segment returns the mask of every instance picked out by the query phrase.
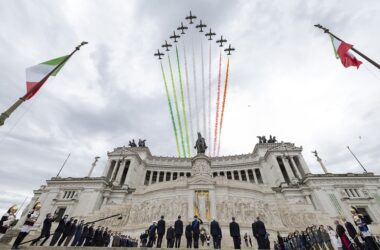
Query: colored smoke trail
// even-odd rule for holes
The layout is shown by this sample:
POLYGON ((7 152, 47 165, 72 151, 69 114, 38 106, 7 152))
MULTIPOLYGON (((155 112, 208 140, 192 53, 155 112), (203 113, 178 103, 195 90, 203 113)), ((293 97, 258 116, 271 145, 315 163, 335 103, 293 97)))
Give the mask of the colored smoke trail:
MULTIPOLYGON (((186 87, 188 106, 189 114, 190 132, 190 143, 194 142, 193 137, 194 130, 193 127, 192 111, 191 100, 190 89, 190 85, 188 73, 188 66, 187 62, 186 49, 184 45, 184 55, 185 73, 186 87)), ((192 148, 190 145, 191 150, 189 152, 191 158, 192 155, 192 148)))
POLYGON ((194 46, 193 44, 192 48, 192 52, 193 66, 193 76, 194 86, 195 104, 196 117, 197 127, 197 132, 201 131, 200 130, 199 117, 198 97, 197 88, 196 66, 195 57, 194 46))
POLYGON ((213 152, 213 156, 216 156, 217 143, 218 133, 218 127, 219 115, 220 97, 221 76, 221 66, 222 52, 220 52, 219 60, 218 75, 217 95, 216 104, 215 124, 214 129, 214 143, 213 152))
POLYGON ((184 153, 180 155, 180 157, 182 156, 186 157, 186 153, 184 141, 182 128, 181 119, 179 111, 177 98, 176 91, 173 74, 170 57, 170 55, 168 52, 168 57, 170 72, 172 84, 174 100, 177 116, 178 125, 180 134, 181 142, 183 152, 184 153))
POLYGON ((189 136, 188 131, 188 124, 187 120, 185 104, 183 90, 183 85, 182 80, 180 63, 178 49, 177 44, 176 47, 176 52, 178 71, 180 87, 180 91, 182 108, 183 117, 184 121, 185 133, 185 140, 186 138, 185 144, 186 144, 185 148, 186 150, 184 154, 185 157, 189 156, 190 154, 189 136))
POLYGON ((166 95, 169 108, 169 111, 172 123, 174 133, 175 137, 176 146, 177 150, 177 155, 180 156, 180 151, 178 139, 178 135, 176 127, 175 120, 172 107, 171 101, 168 88, 166 79, 162 63, 162 61, 160 61, 161 68, 164 82, 166 95))
POLYGON ((204 63, 203 46, 203 44, 201 41, 201 57, 202 75, 202 102, 203 120, 203 137, 206 138, 207 138, 206 123, 206 103, 205 90, 205 86, 204 63))
POLYGON ((209 53, 209 88, 208 95, 209 93, 208 108, 208 120, 209 124, 208 129, 208 138, 209 148, 208 153, 209 151, 209 156, 211 156, 212 149, 211 136, 211 128, 212 124, 211 119, 211 90, 212 92, 211 83, 211 42, 210 40, 209 53))
POLYGON ((225 81, 224 92, 222 107, 221 114, 220 125, 219 134, 219 138, 217 154, 218 156, 220 151, 220 147, 221 135, 223 122, 225 106, 227 93, 228 84, 229 72, 229 57, 228 59, 226 73, 225 81))

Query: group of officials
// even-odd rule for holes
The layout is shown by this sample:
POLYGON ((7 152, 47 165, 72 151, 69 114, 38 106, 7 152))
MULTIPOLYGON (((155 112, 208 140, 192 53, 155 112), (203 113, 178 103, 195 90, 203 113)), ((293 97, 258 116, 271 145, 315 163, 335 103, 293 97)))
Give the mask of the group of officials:
MULTIPOLYGON (((158 222, 154 221, 144 233, 140 237, 142 247, 146 247, 153 248, 151 247, 161 248, 163 238, 166 231, 167 248, 180 248, 182 235, 183 235, 184 227, 180 215, 173 225, 170 225, 166 230, 166 223, 163 215, 158 222)), ((194 216, 194 220, 189 222, 185 229, 186 247, 198 249, 199 247, 199 241, 201 233, 200 225, 203 224, 202 220, 196 216, 194 216)), ((258 216, 252 226, 253 234, 257 241, 259 249, 270 249, 269 240, 269 234, 267 234, 264 223, 263 223, 258 216)), ((222 233, 221 227, 217 221, 214 218, 210 223, 210 234, 212 237, 213 245, 214 249, 221 249, 222 233)), ((232 237, 234 245, 234 249, 241 249, 241 237, 239 224, 236 222, 234 217, 232 217, 232 221, 229 225, 230 236, 232 237)))

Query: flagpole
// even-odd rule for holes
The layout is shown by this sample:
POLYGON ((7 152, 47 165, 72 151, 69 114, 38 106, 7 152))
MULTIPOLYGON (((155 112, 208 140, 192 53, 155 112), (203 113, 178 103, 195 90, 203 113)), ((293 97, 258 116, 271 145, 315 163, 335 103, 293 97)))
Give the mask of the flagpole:
MULTIPOLYGON (((379 64, 362 53, 353 47, 351 49, 363 58, 373 65, 379 69, 380 69, 380 64, 379 64)), ((323 25, 318 24, 314 25, 314 26, 323 30, 325 34, 326 33, 327 33, 334 37, 336 39, 342 42, 344 42, 344 41, 329 31, 329 29, 322 26, 323 25)))
POLYGON ((367 172, 367 170, 365 168, 356 156, 352 151, 348 145, 347 148, 354 157, 359 164, 363 169, 366 174, 367 172))
MULTIPOLYGON (((30 94, 34 92, 36 89, 41 87, 43 85, 36 84, 35 86, 28 91, 27 92, 24 96, 20 97, 15 103, 4 112, 0 115, 0 126, 4 125, 6 119, 24 102, 30 94)), ((86 45, 88 42, 83 41, 81 44, 75 47, 74 51, 73 51, 60 63, 43 78, 39 83, 45 84, 43 83, 58 69, 71 58, 72 55, 79 50, 80 50, 80 47, 86 45)))

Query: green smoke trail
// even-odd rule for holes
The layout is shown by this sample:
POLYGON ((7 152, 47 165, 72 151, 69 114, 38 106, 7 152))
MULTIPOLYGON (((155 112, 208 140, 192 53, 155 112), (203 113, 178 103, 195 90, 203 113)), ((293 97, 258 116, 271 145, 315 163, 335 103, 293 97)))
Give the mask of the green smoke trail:
POLYGON ((184 141, 183 133, 182 128, 181 119, 179 111, 177 98, 175 85, 174 80, 172 67, 169 53, 168 52, 168 57, 170 72, 172 84, 174 99, 175 106, 176 110, 178 123, 180 135, 182 148, 183 152, 183 156, 186 157, 186 151, 184 141))
MULTIPOLYGON (((184 45, 184 56, 185 74, 186 84, 187 92, 186 90, 187 95, 188 107, 189 114, 190 130, 190 143, 194 142, 193 137, 194 131, 193 126, 194 122, 193 121, 191 99, 190 90, 190 86, 188 70, 187 58, 186 53, 186 49, 184 45)), ((190 150, 190 158, 192 155, 192 150, 190 150)))
POLYGON ((174 117, 173 112, 171 101, 168 88, 166 79, 162 63, 161 61, 161 68, 164 81, 166 95, 170 113, 172 124, 175 136, 176 145, 177 151, 177 155, 180 156, 180 149, 179 147, 178 136, 175 121, 174 117))
POLYGON ((190 156, 190 147, 189 140, 188 125, 186 113, 184 97, 183 90, 183 85, 182 81, 180 65, 179 56, 177 45, 176 46, 176 51, 177 61, 178 71, 180 86, 180 93, 181 97, 182 109, 184 120, 185 131, 186 141, 186 150, 185 157, 190 156))

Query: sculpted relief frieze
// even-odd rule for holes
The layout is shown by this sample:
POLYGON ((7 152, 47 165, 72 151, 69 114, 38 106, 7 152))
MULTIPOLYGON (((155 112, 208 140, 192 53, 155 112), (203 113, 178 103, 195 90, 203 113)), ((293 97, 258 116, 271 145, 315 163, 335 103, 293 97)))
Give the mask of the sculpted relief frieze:
POLYGON ((134 225, 143 224, 147 225, 153 221, 158 221, 161 215, 165 216, 165 220, 174 221, 179 214, 184 218, 186 218, 188 213, 188 204, 186 199, 177 198, 179 199, 157 199, 144 201, 140 203, 133 204, 130 213, 128 223, 129 225, 134 224, 134 225))

